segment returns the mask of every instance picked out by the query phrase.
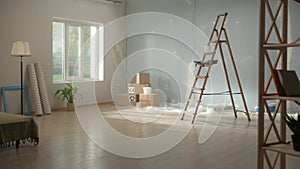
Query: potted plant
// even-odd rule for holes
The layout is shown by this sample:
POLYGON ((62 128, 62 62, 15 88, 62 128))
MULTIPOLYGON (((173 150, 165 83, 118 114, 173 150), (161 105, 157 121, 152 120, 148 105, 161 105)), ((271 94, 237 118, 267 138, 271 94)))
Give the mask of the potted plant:
POLYGON ((67 102, 67 110, 69 111, 73 111, 74 109, 74 97, 77 91, 78 91, 78 87, 70 83, 68 83, 67 86, 61 89, 58 89, 55 94, 55 95, 59 100, 64 101, 66 100, 67 102))
POLYGON ((291 131, 295 134, 293 135, 292 136, 293 146, 295 151, 300 151, 300 115, 299 112, 297 115, 297 119, 296 119, 292 116, 287 115, 286 122, 291 131))

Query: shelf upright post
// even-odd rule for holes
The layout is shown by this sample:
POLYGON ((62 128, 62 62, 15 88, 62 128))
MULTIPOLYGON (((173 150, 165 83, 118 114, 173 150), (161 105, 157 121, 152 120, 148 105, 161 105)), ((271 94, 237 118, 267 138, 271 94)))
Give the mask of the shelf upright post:
POLYGON ((265 49, 264 50, 263 46, 265 43, 265 6, 266 0, 260 0, 260 11, 259 16, 260 14, 259 25, 259 48, 258 46, 259 52, 259 56, 258 61, 259 59, 258 74, 259 79, 258 82, 258 86, 259 90, 258 97, 258 105, 259 109, 258 120, 258 143, 257 168, 259 169, 263 169, 264 163, 264 149, 263 151, 262 147, 264 144, 264 106, 262 98, 265 92, 264 91, 264 79, 265 65, 264 61, 265 49))
MULTIPOLYGON (((283 0, 283 6, 281 18, 282 32, 281 31, 282 37, 282 43, 286 44, 288 43, 287 39, 288 31, 288 0, 283 0)), ((281 138, 281 142, 285 143, 286 141, 286 127, 285 120, 287 105, 286 106, 287 102, 286 100, 281 100, 281 107, 280 128, 281 138)), ((285 70, 287 69, 287 47, 285 47, 281 49, 282 51, 282 57, 281 68, 285 70)), ((286 167, 286 155, 282 153, 280 157, 280 168, 285 169, 286 167)))

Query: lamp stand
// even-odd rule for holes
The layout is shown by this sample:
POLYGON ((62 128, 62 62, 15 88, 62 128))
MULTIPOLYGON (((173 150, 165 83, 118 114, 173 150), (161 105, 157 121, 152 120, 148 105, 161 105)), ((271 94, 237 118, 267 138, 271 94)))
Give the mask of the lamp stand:
POLYGON ((21 87, 20 85, 21 93, 21 115, 23 115, 23 64, 22 57, 23 57, 21 54, 20 58, 21 58, 20 64, 21 74, 21 87))
POLYGON ((21 87, 20 85, 21 93, 21 115, 23 115, 24 114, 23 109, 23 89, 25 89, 23 85, 23 57, 26 56, 31 56, 30 47, 28 42, 26 41, 14 41, 12 47, 11 52, 11 56, 20 57, 20 63, 21 81, 21 87))

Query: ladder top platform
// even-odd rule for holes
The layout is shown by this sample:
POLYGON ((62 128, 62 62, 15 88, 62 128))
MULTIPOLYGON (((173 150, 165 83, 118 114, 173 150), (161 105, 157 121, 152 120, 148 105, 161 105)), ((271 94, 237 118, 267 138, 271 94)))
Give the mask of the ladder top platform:
MULTIPOLYGON (((209 66, 210 64, 210 60, 202 62, 200 61, 194 61, 195 65, 195 66, 200 65, 206 67, 204 66, 209 66)), ((213 60, 211 64, 211 65, 219 63, 218 62, 218 60, 213 60)))

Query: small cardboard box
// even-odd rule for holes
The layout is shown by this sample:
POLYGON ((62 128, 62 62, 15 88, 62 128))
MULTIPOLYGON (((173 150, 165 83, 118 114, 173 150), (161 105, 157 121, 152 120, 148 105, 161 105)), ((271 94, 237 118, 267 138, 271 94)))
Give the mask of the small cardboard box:
POLYGON ((148 73, 136 73, 135 78, 135 82, 138 84, 150 84, 150 74, 148 73))
POLYGON ((129 83, 128 86, 128 93, 131 94, 142 94, 143 92, 143 87, 148 87, 151 85, 149 84, 141 84, 133 83, 129 83))
POLYGON ((140 94, 139 97, 139 101, 142 102, 142 106, 144 102, 145 105, 147 102, 152 106, 160 106, 160 96, 157 94, 140 94))

